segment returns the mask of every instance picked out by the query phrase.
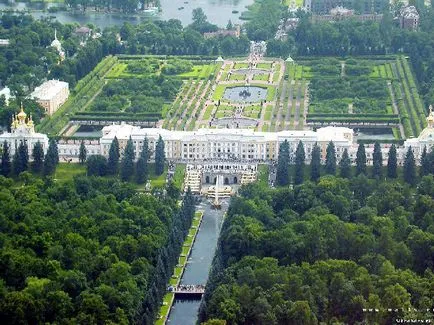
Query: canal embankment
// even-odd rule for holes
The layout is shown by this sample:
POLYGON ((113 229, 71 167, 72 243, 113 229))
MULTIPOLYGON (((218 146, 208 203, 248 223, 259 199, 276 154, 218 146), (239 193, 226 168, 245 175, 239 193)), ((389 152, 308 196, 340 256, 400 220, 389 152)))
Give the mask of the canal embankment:
MULTIPOLYGON (((174 267, 173 273, 168 284, 168 286, 176 287, 180 284, 181 280, 187 266, 187 262, 190 255, 202 222, 204 214, 204 211, 196 211, 196 212, 187 236, 183 244, 181 253, 178 260, 178 264, 174 267)), ((163 299, 163 303, 160 309, 159 317, 155 323, 157 325, 164 325, 167 321, 173 304, 175 299, 175 292, 167 292, 163 299)))

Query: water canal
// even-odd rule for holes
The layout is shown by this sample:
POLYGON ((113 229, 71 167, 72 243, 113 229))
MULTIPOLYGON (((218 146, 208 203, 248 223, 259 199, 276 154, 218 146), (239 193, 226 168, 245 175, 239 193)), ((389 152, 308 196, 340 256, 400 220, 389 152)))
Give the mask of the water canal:
MULTIPOLYGON (((181 284, 206 284, 206 283, 216 248, 218 239, 223 221, 223 216, 229 205, 229 201, 225 200, 221 202, 222 206, 221 210, 213 210, 210 203, 205 199, 197 206, 197 210, 204 210, 203 220, 198 233, 184 274, 181 280, 181 284)), ((176 299, 173 305, 167 324, 174 325, 192 325, 196 324, 198 311, 200 304, 200 300, 184 300, 176 299)))
POLYGON ((242 12, 246 10, 246 6, 251 5, 254 0, 160 0, 162 11, 155 14, 129 15, 125 15, 117 13, 97 13, 89 11, 85 14, 70 12, 62 12, 50 13, 44 10, 57 4, 51 3, 46 4, 40 3, 29 3, 19 2, 8 4, 4 3, 0 3, 0 10, 30 10, 32 15, 36 18, 48 17, 52 17, 62 23, 72 23, 76 22, 82 25, 90 23, 102 28, 118 25, 122 25, 126 21, 135 24, 150 20, 160 20, 179 19, 183 25, 189 25, 192 21, 192 13, 193 9, 201 7, 208 18, 208 21, 221 27, 225 27, 229 19, 234 23, 241 23, 239 18, 242 12))

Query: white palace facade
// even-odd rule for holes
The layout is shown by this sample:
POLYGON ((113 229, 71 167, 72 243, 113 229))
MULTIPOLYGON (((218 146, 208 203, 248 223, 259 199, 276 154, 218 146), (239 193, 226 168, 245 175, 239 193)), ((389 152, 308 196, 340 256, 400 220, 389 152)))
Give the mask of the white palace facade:
MULTIPOLYGON (((306 154, 306 161, 310 162, 312 149, 316 142, 321 148, 322 159, 325 160, 327 144, 331 141, 335 144, 338 161, 342 157, 343 151, 347 149, 351 159, 355 161, 358 145, 354 138, 353 130, 349 128, 329 126, 314 131, 306 130, 271 132, 256 132, 250 129, 200 129, 196 131, 174 131, 158 128, 142 128, 126 124, 105 126, 102 130, 102 135, 99 139, 61 138, 58 143, 60 161, 78 161, 80 143, 84 140, 88 156, 99 154, 108 157, 109 149, 113 139, 117 138, 122 152, 131 137, 137 158, 142 150, 144 139, 148 140, 151 156, 151 160, 158 139, 160 135, 164 141, 166 158, 172 161, 197 162, 206 161, 225 161, 268 162, 277 160, 279 145, 286 140, 290 143, 290 152, 294 154, 299 141, 303 142, 306 154)), ((20 141, 26 141, 29 147, 29 154, 37 141, 41 142, 45 152, 48 146, 48 137, 43 134, 35 133, 33 122, 22 110, 13 120, 11 127, 12 132, 0 134, 0 146, 5 140, 9 143, 13 154, 20 141)), ((428 150, 434 150, 434 113, 432 109, 427 119, 427 126, 421 133, 419 137, 406 140, 403 146, 398 147, 398 161, 401 165, 410 145, 418 161, 425 145, 428 150)), ((367 164, 372 164, 373 145, 366 145, 367 164)), ((384 162, 386 163, 390 144, 383 144, 382 148, 384 162)))

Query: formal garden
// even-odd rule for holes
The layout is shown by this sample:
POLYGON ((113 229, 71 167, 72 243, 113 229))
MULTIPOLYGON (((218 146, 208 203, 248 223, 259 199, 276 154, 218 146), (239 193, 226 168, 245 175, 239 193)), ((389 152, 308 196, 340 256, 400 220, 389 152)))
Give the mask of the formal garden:
POLYGON ((202 127, 228 127, 225 121, 230 118, 236 121, 229 127, 251 127, 258 131, 272 132, 284 130, 311 128, 333 125, 391 130, 395 139, 417 136, 425 126, 425 111, 408 60, 402 56, 378 56, 366 58, 299 58, 296 62, 268 59, 252 64, 242 59, 218 61, 214 58, 192 57, 169 57, 125 55, 116 57, 109 56, 99 64, 72 89, 70 98, 53 116, 45 119, 38 127, 39 131, 50 134, 59 134, 70 119, 85 124, 89 121, 103 121, 148 122, 144 126, 159 126, 172 130, 196 130, 202 127), (251 124, 237 124, 236 119, 251 119, 251 124))
POLYGON ((396 139, 417 136, 424 127, 425 119, 425 113, 413 76, 406 58, 401 57, 382 57, 339 60, 335 58, 319 59, 299 61, 295 67, 292 75, 295 80, 305 79, 309 81, 309 104, 307 118, 307 124, 312 126, 335 125, 384 126, 392 130, 396 139))

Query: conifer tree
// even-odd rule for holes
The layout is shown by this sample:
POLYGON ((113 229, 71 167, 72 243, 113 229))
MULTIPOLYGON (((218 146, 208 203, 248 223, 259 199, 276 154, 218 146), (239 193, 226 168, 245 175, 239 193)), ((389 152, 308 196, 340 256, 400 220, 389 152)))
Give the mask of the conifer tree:
POLYGON ((15 152, 13 156, 12 163, 12 170, 14 176, 18 175, 21 171, 20 161, 19 152, 18 150, 15 150, 15 152))
POLYGON ((351 176, 351 160, 350 160, 347 148, 345 148, 341 159, 339 164, 340 168, 340 176, 343 178, 350 178, 351 176))
POLYGON ((135 156, 133 142, 131 138, 130 136, 130 138, 127 142, 126 149, 125 147, 124 155, 121 162, 120 175, 122 181, 129 181, 134 173, 134 160, 135 156))
POLYGON ((356 175, 363 174, 367 175, 366 174, 366 154, 364 144, 360 143, 356 154, 356 175))
POLYGON ((277 164, 276 177, 276 184, 280 186, 285 186, 289 184, 289 173, 288 169, 289 165, 289 144, 287 140, 286 140, 280 144, 279 149, 278 160, 277 164))
POLYGON ((382 177, 382 171, 383 159, 380 144, 376 141, 374 145, 373 158, 373 169, 372 171, 373 177, 378 179, 382 177))
POLYGON ((164 142, 161 136, 162 135, 160 135, 156 145, 155 152, 155 175, 159 175, 163 174, 164 170, 165 160, 164 142))
POLYGON ((44 175, 50 175, 54 174, 57 165, 59 161, 57 143, 54 139, 50 139, 49 145, 46 156, 45 155, 44 166, 44 175))
POLYGON ((430 152, 427 154, 428 158, 428 163, 429 161, 428 165, 430 168, 429 167, 429 172, 427 173, 431 174, 434 174, 434 148, 431 148, 430 152))
POLYGON ((294 183, 297 185, 303 183, 304 179, 304 175, 305 157, 304 145, 300 140, 297 146, 295 157, 295 164, 294 179, 294 183))
POLYGON ((431 167, 430 166, 430 161, 426 146, 424 146, 423 153, 422 151, 420 162, 421 163, 420 170, 420 177, 422 177, 429 174, 430 172, 431 167))
POLYGON ((147 138, 145 138, 143 144, 143 148, 141 152, 140 156, 136 164, 136 181, 138 184, 142 184, 146 182, 148 177, 148 172, 149 174, 148 167, 149 153, 148 142, 147 138))
POLYGON ((389 150, 388 156, 387 171, 387 177, 390 178, 397 178, 397 154, 396 147, 393 143, 389 150))
POLYGON ((11 171, 11 165, 10 148, 7 142, 8 141, 4 141, 3 146, 1 161, 1 167, 0 171, 3 176, 7 177, 10 175, 11 171))
POLYGON ((20 142, 19 146, 14 155, 13 164, 13 170, 15 175, 19 175, 22 172, 27 170, 28 168, 29 155, 28 154, 28 149, 27 142, 26 144, 24 141, 20 142))
POLYGON ((325 170, 327 174, 335 175, 336 173, 336 152, 334 144, 332 141, 330 141, 327 147, 326 152, 326 159, 325 170))
POLYGON ((107 165, 107 174, 110 175, 117 175, 119 170, 119 158, 120 160, 119 143, 117 137, 114 137, 109 150, 109 155, 107 165))
POLYGON ((404 173, 404 181, 411 185, 415 185, 417 181, 416 172, 416 167, 414 155, 412 148, 410 146, 406 154, 406 156, 404 162, 404 169, 403 167, 404 173))
POLYGON ((315 182, 320 178, 321 172, 321 156, 320 147, 319 147, 316 142, 312 150, 311 165, 311 180, 315 182))
POLYGON ((42 144, 38 141, 35 145, 33 149, 32 154, 33 161, 31 165, 32 165, 32 170, 34 173, 38 173, 42 172, 43 168, 44 158, 44 154, 42 144))
POLYGON ((80 145, 79 152, 79 162, 80 164, 84 164, 86 162, 87 154, 87 150, 85 146, 84 141, 82 141, 80 145))

